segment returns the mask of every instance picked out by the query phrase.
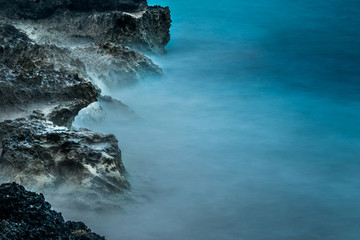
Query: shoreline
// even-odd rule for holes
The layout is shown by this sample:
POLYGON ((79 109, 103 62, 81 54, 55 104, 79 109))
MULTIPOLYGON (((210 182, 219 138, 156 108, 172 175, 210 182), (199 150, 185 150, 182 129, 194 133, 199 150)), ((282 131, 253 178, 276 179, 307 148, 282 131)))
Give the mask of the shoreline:
POLYGON ((134 83, 148 75, 161 75, 163 71, 140 51, 148 51, 161 55, 170 39, 169 29, 171 24, 169 8, 145 6, 143 2, 139 5, 142 9, 135 14, 121 11, 117 5, 116 11, 109 9, 104 11, 72 10, 65 5, 55 6, 53 13, 42 14, 38 9, 45 11, 51 3, 39 1, 39 7, 26 9, 26 14, 20 2, 8 3, 0 13, 0 86, 1 98, 0 111, 4 113, 0 120, 0 178, 2 182, 16 182, 31 190, 40 191, 65 191, 70 196, 74 194, 92 197, 91 201, 99 201, 116 198, 131 190, 127 177, 127 173, 121 159, 121 151, 114 135, 97 133, 84 129, 72 130, 72 124, 79 111, 84 109, 92 103, 96 103, 96 114, 86 116, 97 122, 105 113, 102 105, 110 106, 132 121, 140 119, 130 108, 117 99, 102 95, 100 90, 105 86, 114 89, 134 83), (6 11, 7 7, 16 9, 12 16, 6 11))

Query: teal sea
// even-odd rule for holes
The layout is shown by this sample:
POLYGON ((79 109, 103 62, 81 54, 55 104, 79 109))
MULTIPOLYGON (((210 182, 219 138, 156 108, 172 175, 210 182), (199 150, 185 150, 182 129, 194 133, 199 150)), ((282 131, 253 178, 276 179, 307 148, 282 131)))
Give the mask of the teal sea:
POLYGON ((102 125, 86 126, 95 130, 116 134, 122 151, 124 163, 129 173, 135 201, 124 205, 121 211, 91 220, 67 213, 68 218, 83 220, 95 231, 105 235, 110 239, 147 240, 360 240, 360 7, 359 0, 303 0, 299 1, 281 0, 242 0, 152 1, 148 4, 168 5, 172 12, 171 41, 167 47, 167 55, 150 56, 164 71, 164 76, 156 79, 145 79, 132 86, 122 88, 111 94, 129 106, 146 121, 135 123, 122 123, 114 115, 102 125))

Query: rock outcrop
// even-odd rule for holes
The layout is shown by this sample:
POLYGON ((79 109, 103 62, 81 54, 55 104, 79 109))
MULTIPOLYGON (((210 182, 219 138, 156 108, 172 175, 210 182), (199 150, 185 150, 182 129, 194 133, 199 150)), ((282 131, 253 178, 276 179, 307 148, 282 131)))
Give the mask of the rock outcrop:
MULTIPOLYGON (((93 117, 95 122, 106 114, 104 108, 113 110, 114 114, 127 116, 123 119, 133 121, 141 118, 120 101, 107 96, 100 96, 101 90, 122 86, 132 83, 145 76, 162 74, 162 70, 140 51, 163 53, 165 45, 169 42, 171 21, 169 8, 147 6, 146 0, 6 0, 0 0, 0 182, 17 182, 32 190, 61 193, 68 205, 73 205, 76 198, 87 201, 105 200, 118 207, 113 197, 130 189, 117 140, 114 135, 95 133, 86 129, 71 130, 74 119, 82 109, 95 109, 93 117)), ((83 222, 65 222, 60 213, 53 211, 42 195, 26 191, 22 186, 13 183, 0 185, 0 239, 100 240, 104 238, 92 232, 83 222)))
POLYGON ((5 184, 0 185, 0 240, 17 240, 21 239, 34 240, 44 239, 49 240, 105 240, 105 238, 91 232, 91 231, 83 222, 73 222, 69 221, 65 222, 61 214, 51 209, 51 205, 47 202, 45 200, 43 195, 28 191, 22 186, 15 183, 5 184))
MULTIPOLYGON (((118 86, 130 83, 149 74, 158 75, 162 73, 160 68, 142 54, 123 45, 138 39, 138 44, 152 50, 162 48, 168 40, 162 40, 158 43, 150 43, 158 41, 157 37, 167 38, 170 21, 168 9, 157 7, 146 7, 141 12, 131 13, 120 11, 102 12, 85 12, 90 9, 77 9, 75 1, 66 6, 62 5, 66 1, 26 1, 18 0, 3 6, 11 6, 16 13, 9 18, 2 16, 5 22, 11 22, 25 31, 20 31, 12 25, 0 23, 0 169, 3 179, 18 182, 37 189, 63 186, 95 193, 98 191, 108 193, 121 192, 129 188, 116 139, 113 135, 102 135, 83 129, 76 131, 69 130, 75 117, 81 109, 98 100, 100 91, 94 84, 101 84, 118 86), (45 17, 29 17, 21 14, 39 13, 55 6, 58 10, 44 19, 31 20, 45 17), (80 37, 92 39, 88 43, 79 42, 75 45, 71 45, 71 37, 80 37), (155 32, 151 36, 150 31, 166 31, 164 36, 155 32), (164 29, 160 29, 158 24, 165 24, 164 29), (48 36, 52 36, 45 41, 40 40, 48 36), (27 10, 21 8, 30 4, 27 10), (26 20, 19 18, 31 18, 26 20)), ((109 97, 101 97, 99 104, 111 106, 120 114, 125 113, 132 119, 138 119, 137 115, 121 102, 109 97)), ((143 1, 136 1, 139 5, 143 5, 143 1)))
POLYGON ((72 189, 78 193, 93 194, 111 194, 120 193, 129 188, 129 185, 125 177, 125 170, 121 158, 121 152, 118 146, 118 142, 115 136, 96 133, 85 129, 76 130, 71 131, 64 127, 59 127, 46 120, 43 115, 35 112, 31 117, 5 121, 0 124, 0 167, 1 179, 7 181, 15 181, 33 189, 60 188, 72 189))
POLYGON ((103 90, 108 92, 112 89, 117 89, 132 84, 136 83, 139 79, 143 79, 148 76, 159 76, 162 74, 162 70, 149 58, 137 51, 129 49, 129 48, 119 44, 99 42, 95 44, 94 43, 86 44, 73 48, 71 52, 73 57, 78 57, 85 64, 87 72, 94 82, 98 86, 103 90))
POLYGON ((163 71, 147 57, 136 50, 162 53, 170 38, 169 28, 171 24, 170 9, 158 6, 148 7, 146 0, 106 0, 102 1, 92 0, 18 0, 12 1, 0 0, 0 167, 0 171, 5 179, 19 182, 38 189, 49 187, 68 186, 91 191, 114 192, 121 192, 129 188, 116 139, 113 135, 102 135, 84 129, 70 130, 73 122, 80 110, 99 100, 97 109, 100 114, 104 113, 102 107, 114 109, 117 114, 126 114, 130 120, 140 118, 122 102, 110 97, 100 97, 101 89, 124 86, 148 75, 160 75, 163 71))
POLYGON ((52 15, 56 10, 61 9, 68 9, 74 11, 108 11, 112 10, 132 12, 137 11, 143 10, 147 5, 146 0, 104 0, 100 1, 96 0, 29 0, 16 0, 12 1, 4 0, 0 0, 0 5, 2 6, 0 12, 10 18, 21 19, 19 18, 32 19, 40 19, 48 17, 52 15))
POLYGON ((148 6, 143 10, 136 12, 113 11, 103 12, 77 12, 59 9, 56 13, 49 17, 40 20, 20 19, 15 20, 13 19, 4 18, 5 21, 16 26, 27 33, 31 38, 36 40, 41 43, 53 43, 58 45, 62 45, 95 42, 108 42, 122 45, 144 51, 149 51, 157 53, 163 53, 165 47, 170 39, 170 31, 171 21, 169 8, 157 6, 152 7, 148 6))
MULTIPOLYGON (((140 118, 121 101, 108 97, 101 96, 101 90, 119 87, 132 83, 148 75, 159 75, 163 72, 154 62, 139 51, 158 53, 163 53, 165 45, 169 42, 171 21, 169 8, 157 6, 152 7, 148 6, 146 0, 34 0, 0 0, 0 181, 15 181, 34 190, 49 189, 70 190, 70 195, 75 193, 84 196, 109 196, 113 194, 126 192, 129 188, 117 140, 114 135, 99 134, 86 129, 71 130, 72 124, 79 111, 90 105, 97 107, 94 119, 100 119, 105 107, 120 115, 124 114, 130 121, 140 118)), ((37 199, 34 203, 16 213, 9 211, 3 214, 0 208, 0 238, 11 239, 101 239, 84 226, 76 223, 64 223, 61 217, 56 217, 41 197, 29 193, 15 184, 0 186, 0 205, 14 207, 26 203, 13 203, 1 197, 2 190, 9 191, 21 200, 29 195, 37 199), (34 204, 40 204, 36 209, 43 209, 47 214, 38 213, 41 218, 46 218, 43 222, 35 217, 34 204), (51 223, 58 225, 58 228, 52 228, 51 223), (34 219, 32 223, 27 217, 34 219), (52 238, 56 234, 61 237, 52 238)))
POLYGON ((127 123, 140 121, 144 120, 135 112, 128 106, 120 101, 113 98, 109 96, 100 96, 98 102, 93 103, 86 108, 81 110, 76 118, 78 123, 84 124, 86 126, 96 126, 100 124, 106 124, 114 119, 118 122, 124 122, 124 124, 129 124, 127 123))
POLYGON ((49 120, 53 121, 57 125, 70 127, 73 120, 80 110, 96 100, 99 94, 99 90, 92 84, 87 75, 85 69, 85 65, 80 61, 72 57, 69 50, 60 48, 53 45, 40 45, 35 43, 14 27, 3 23, 0 28, 0 121, 28 115, 34 110, 41 110, 47 114, 49 120))

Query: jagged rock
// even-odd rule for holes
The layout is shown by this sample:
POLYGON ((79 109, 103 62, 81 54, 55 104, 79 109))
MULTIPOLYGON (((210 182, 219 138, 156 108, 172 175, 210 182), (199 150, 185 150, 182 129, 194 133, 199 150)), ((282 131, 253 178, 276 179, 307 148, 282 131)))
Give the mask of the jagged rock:
POLYGON ((88 126, 94 126, 94 124, 104 123, 106 121, 111 121, 111 119, 116 119, 117 122, 130 122, 142 120, 142 118, 137 114, 128 106, 120 101, 113 98, 109 96, 100 96, 98 102, 92 103, 88 107, 81 110, 76 118, 78 122, 79 122, 88 126), (111 111, 108 110, 111 109, 111 111))
POLYGON ((98 99, 99 90, 91 83, 86 74, 84 63, 70 56, 69 50, 64 49, 51 45, 39 45, 30 40, 25 34, 18 31, 15 27, 5 24, 0 24, 0 113, 0 121, 28 115, 34 110, 41 110, 48 115, 49 119, 58 125, 70 127, 73 120, 80 110, 98 99))
POLYGON ((114 59, 112 64, 116 65, 116 68, 123 68, 125 69, 121 71, 126 71, 130 72, 131 71, 138 74, 142 77, 146 74, 152 74, 159 75, 163 73, 160 67, 153 63, 153 61, 142 54, 136 51, 130 49, 119 44, 115 44, 107 42, 106 43, 98 42, 97 45, 99 48, 99 53, 103 55, 111 55, 114 59), (125 68, 124 66, 129 67, 125 68))
MULTIPOLYGON (((0 151, 0 181, 16 181, 34 189, 69 190, 70 194, 84 196, 106 196, 126 191, 129 187, 116 138, 112 135, 98 134, 85 129, 69 130, 73 120, 79 111, 98 99, 99 91, 90 80, 98 79, 113 85, 115 78, 121 78, 121 83, 130 82, 149 73, 161 75, 161 70, 148 58, 129 47, 141 50, 162 53, 170 38, 169 30, 171 22, 169 9, 157 6, 148 8, 145 0, 19 0, 0 0, 0 122, 0 151), (32 110, 40 110, 31 115, 32 110)), ((19 223, 0 219, 0 234, 6 238, 31 239, 26 231, 30 229, 23 221, 19 223)), ((135 114, 119 101, 108 97, 101 97, 99 103, 129 113, 135 114)), ((66 239, 99 239, 80 231, 80 236, 73 234, 66 239)), ((35 225, 32 233, 35 239, 52 239, 37 235, 39 230, 44 235, 42 226, 35 225)), ((65 223, 73 231, 81 230, 77 223, 65 223)), ((45 222, 45 227, 53 233, 45 222)), ((26 215, 18 218, 26 219, 26 215)))
POLYGON ((107 42, 105 43, 99 42, 95 44, 85 44, 72 49, 72 55, 81 59, 85 65, 88 73, 97 85, 103 90, 108 91, 112 89, 125 86, 133 83, 148 76, 159 76, 162 74, 162 70, 150 59, 137 51, 132 50, 119 44, 115 44, 107 42))
POLYGON ((147 1, 145 0, 104 0, 100 1, 96 0, 71 0, 71 2, 69 6, 69 9, 80 11, 87 11, 91 10, 102 11, 107 11, 112 10, 123 11, 132 12, 142 10, 147 6, 147 1))
POLYGON ((128 106, 119 100, 113 98, 109 96, 100 96, 98 101, 100 104, 102 106, 108 109, 112 109, 112 114, 122 117, 122 119, 131 120, 139 120, 142 118, 136 113, 128 106))
POLYGON ((7 0, 0 0, 1 9, 0 12, 10 18, 40 19, 45 18, 51 16, 58 9, 68 9, 76 11, 89 11, 93 10, 98 11, 107 11, 111 10, 126 11, 131 12, 143 10, 147 5, 146 0, 101 0, 103 1, 95 0, 27 0, 15 0, 11 1, 7 0))
POLYGON ((91 231, 83 222, 73 222, 69 221, 65 222, 61 214, 51 209, 51 205, 46 201, 43 195, 28 191, 22 186, 15 183, 9 183, 0 185, 0 240, 17 240, 21 239, 34 240, 42 239, 51 240, 104 240, 105 238, 91 232, 91 231))
POLYGON ((26 32, 33 39, 39 42, 46 43, 50 42, 58 45, 75 44, 79 44, 79 42, 107 42, 119 44, 143 51, 150 51, 158 53, 163 53, 165 47, 170 40, 170 30, 171 22, 170 11, 168 7, 153 6, 155 7, 148 7, 141 11, 131 13, 120 11, 98 12, 76 12, 65 10, 60 10, 50 17, 36 21, 32 20, 6 20, 26 32))
POLYGON ((15 181, 27 187, 31 187, 37 189, 54 188, 52 187, 72 189, 85 194, 99 193, 106 194, 111 194, 120 193, 129 188, 129 185, 125 177, 125 170, 121 158, 121 152, 118 146, 118 142, 114 135, 108 135, 96 133, 85 129, 76 130, 71 131, 64 127, 58 127, 47 121, 42 114, 35 113, 28 118, 23 118, 0 123, 0 169, 1 177, 7 181, 15 181))

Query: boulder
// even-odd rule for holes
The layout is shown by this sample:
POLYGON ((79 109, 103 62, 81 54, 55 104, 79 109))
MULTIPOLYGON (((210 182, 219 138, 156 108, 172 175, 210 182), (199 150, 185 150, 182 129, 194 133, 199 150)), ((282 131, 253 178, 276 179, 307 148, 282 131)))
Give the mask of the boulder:
POLYGON ((45 199, 43 195, 28 191, 22 186, 15 183, 9 183, 0 185, 0 239, 5 240, 16 240, 20 239, 35 240, 41 239, 52 240, 105 240, 105 238, 91 232, 91 231, 83 222, 73 222, 69 221, 65 222, 61 213, 51 210, 51 206, 45 199))
POLYGON ((45 119, 44 115, 35 112, 30 117, 4 121, 0 125, 0 176, 3 181, 14 181, 27 187, 38 190, 59 188, 68 189, 76 193, 111 195, 123 192, 129 188, 129 184, 125 177, 126 172, 121 159, 121 152, 118 146, 118 142, 114 135, 100 134, 86 129, 74 130, 69 130, 64 127, 59 127, 50 122, 45 119))

